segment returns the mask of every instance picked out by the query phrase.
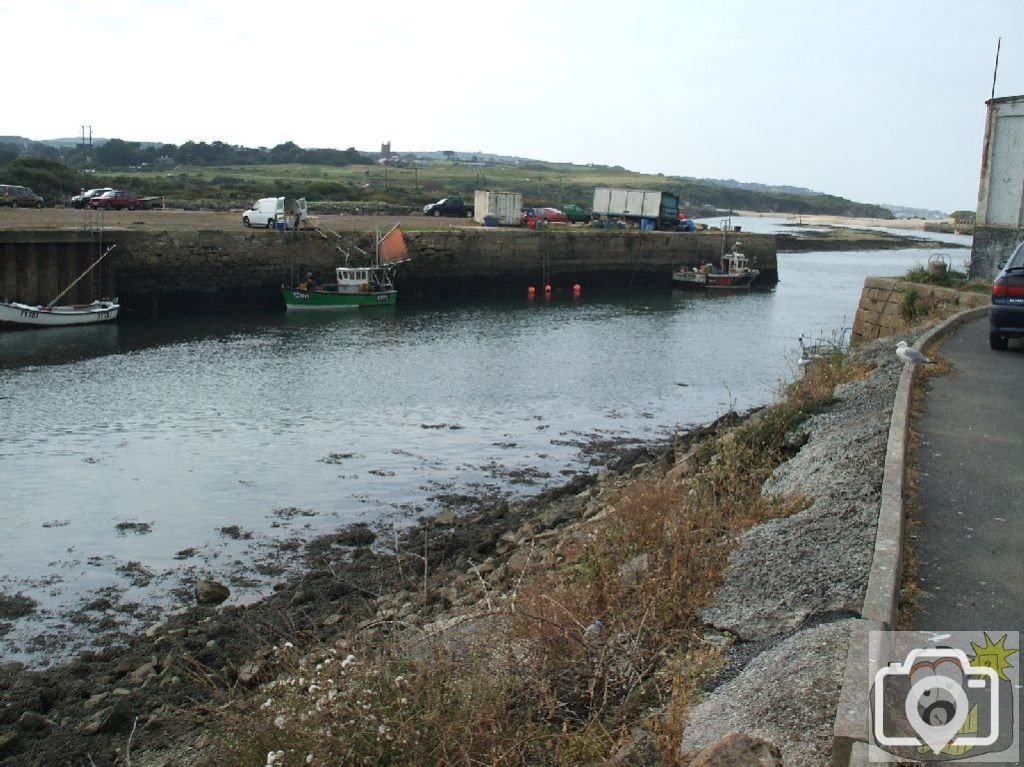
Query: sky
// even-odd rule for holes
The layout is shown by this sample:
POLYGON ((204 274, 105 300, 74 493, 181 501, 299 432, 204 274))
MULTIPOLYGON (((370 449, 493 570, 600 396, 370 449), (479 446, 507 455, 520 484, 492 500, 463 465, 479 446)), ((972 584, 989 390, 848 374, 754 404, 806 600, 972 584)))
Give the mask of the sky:
POLYGON ((995 96, 1024 95, 1024 0, 633 0, 519 0, 515 2, 302 0, 288 4, 263 0, 89 0, 1 0, 0 11, 5 67, 0 133, 38 140, 79 136, 88 124, 94 137, 182 144, 188 140, 271 147, 291 140, 301 147, 376 150, 387 140, 395 151, 482 152, 580 164, 616 165, 641 172, 803 187, 860 201, 948 211, 976 208, 986 109, 992 90, 997 40, 1002 39, 995 96))

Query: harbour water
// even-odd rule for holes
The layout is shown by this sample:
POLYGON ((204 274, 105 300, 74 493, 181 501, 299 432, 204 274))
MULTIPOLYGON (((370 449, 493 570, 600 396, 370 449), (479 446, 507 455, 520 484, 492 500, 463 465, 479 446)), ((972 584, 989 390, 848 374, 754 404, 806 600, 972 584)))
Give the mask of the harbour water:
MULTIPOLYGON (((831 334, 851 325, 864 276, 900 274, 940 252, 958 266, 970 251, 938 249, 779 254, 780 283, 771 291, 719 297, 676 292, 568 295, 498 302, 402 303, 392 308, 308 317, 282 312, 130 321, 108 326, 0 334, 0 527, 0 594, 22 594, 38 603, 31 615, 0 623, 0 660, 40 661, 41 638, 58 638, 68 650, 89 644, 68 617, 101 594, 159 610, 187 603, 190 580, 207 575, 229 583, 236 602, 264 595, 292 562, 284 550, 353 521, 394 528, 446 507, 460 495, 533 493, 595 468, 594 442, 644 442, 769 401, 797 374, 798 336, 831 334)), ((116 615, 117 624, 131 629, 132 617, 116 615)))

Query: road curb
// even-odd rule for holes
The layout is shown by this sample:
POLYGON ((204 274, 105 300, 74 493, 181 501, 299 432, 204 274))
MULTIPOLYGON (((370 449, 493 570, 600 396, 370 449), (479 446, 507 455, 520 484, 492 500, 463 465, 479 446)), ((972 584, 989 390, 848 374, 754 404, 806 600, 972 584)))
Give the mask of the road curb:
MULTIPOLYGON (((868 632, 872 630, 892 630, 897 616, 902 562, 902 540, 904 528, 904 497, 906 474, 906 453, 913 385, 917 371, 917 365, 904 365, 895 394, 887 443, 876 537, 871 567, 860 619, 852 632, 834 728, 832 763, 834 767, 851 767, 855 764, 864 764, 868 732, 868 699, 869 687, 868 632)), ((986 306, 960 312, 934 326, 920 337, 914 347, 923 352, 963 323, 987 314, 990 308, 986 306)))

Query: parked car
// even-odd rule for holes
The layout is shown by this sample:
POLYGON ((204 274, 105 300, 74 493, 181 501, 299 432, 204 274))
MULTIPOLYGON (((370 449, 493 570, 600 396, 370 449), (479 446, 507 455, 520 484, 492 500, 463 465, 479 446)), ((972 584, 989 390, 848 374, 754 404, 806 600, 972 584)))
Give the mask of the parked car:
POLYGON ((24 207, 32 207, 39 208, 43 207, 43 198, 35 193, 28 187, 12 185, 0 185, 0 205, 5 205, 13 208, 24 207))
POLYGON ((592 217, 590 212, 574 204, 568 204, 563 206, 562 210, 566 215, 569 221, 573 223, 590 221, 592 217))
POLYGON ((85 190, 81 193, 71 198, 71 203, 74 208, 80 209, 88 206, 90 200, 114 189, 108 187, 85 190))
POLYGON ((993 282, 991 299, 992 303, 989 312, 989 343, 991 349, 1002 351, 1008 348, 1009 339, 1024 337, 1024 242, 1020 242, 1015 249, 993 282))
POLYGON ((556 208, 548 207, 542 207, 538 208, 528 208, 523 211, 523 224, 529 228, 536 228, 539 223, 568 223, 569 219, 563 211, 556 208))
POLYGON ((89 200, 88 204, 90 208, 95 209, 102 208, 107 210, 118 209, 125 209, 133 211, 139 206, 139 199, 135 193, 124 190, 110 190, 89 200))
POLYGON ((454 216, 472 218, 474 214, 474 207, 465 203, 461 198, 455 197, 448 197, 433 203, 428 204, 423 207, 423 214, 436 217, 445 216, 454 216))

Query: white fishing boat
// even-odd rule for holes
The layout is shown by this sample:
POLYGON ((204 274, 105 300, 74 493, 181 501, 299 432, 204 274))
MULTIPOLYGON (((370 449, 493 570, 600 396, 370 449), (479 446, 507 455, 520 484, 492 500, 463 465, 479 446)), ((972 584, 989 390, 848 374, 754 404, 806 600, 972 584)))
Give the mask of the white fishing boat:
POLYGON ((748 290, 759 274, 759 270, 751 268, 749 259, 738 250, 740 243, 736 242, 731 251, 722 255, 720 265, 702 264, 691 269, 683 268, 675 271, 672 276, 674 287, 710 290, 748 290))
POLYGON ((45 305, 31 305, 13 301, 0 301, 0 323, 29 327, 52 327, 82 325, 111 321, 116 319, 120 308, 117 299, 103 299, 84 304, 59 305, 56 303, 109 254, 117 246, 111 245, 102 255, 50 302, 45 305))
POLYGON ((119 304, 113 300, 98 300, 87 304, 49 306, 29 305, 16 302, 0 302, 0 322, 31 326, 63 326, 89 324, 113 320, 118 316, 119 304))

